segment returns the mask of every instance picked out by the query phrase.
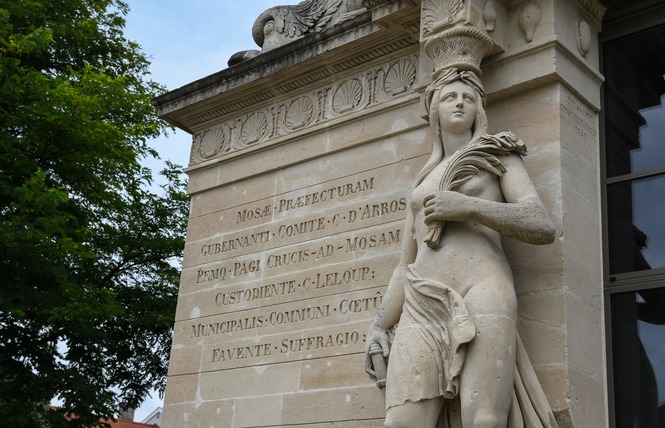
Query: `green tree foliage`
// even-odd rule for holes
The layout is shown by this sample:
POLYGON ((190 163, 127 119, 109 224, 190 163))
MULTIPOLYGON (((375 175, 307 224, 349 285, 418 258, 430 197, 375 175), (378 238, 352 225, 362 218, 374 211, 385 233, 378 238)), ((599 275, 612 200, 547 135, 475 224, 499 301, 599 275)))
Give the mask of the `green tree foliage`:
POLYGON ((139 46, 123 37, 127 5, 118 0, 0 0, 0 422, 5 427, 62 426, 64 412, 79 416, 67 426, 93 426, 101 417, 111 417, 121 403, 137 407, 151 388, 163 385, 170 345, 179 271, 173 264, 182 253, 188 201, 174 164, 164 170, 168 183, 159 192, 149 191, 153 176, 139 161, 156 155, 146 141, 165 130, 149 101, 164 89, 149 79, 147 60, 139 46), (48 410, 52 397, 65 401, 62 410, 48 410))

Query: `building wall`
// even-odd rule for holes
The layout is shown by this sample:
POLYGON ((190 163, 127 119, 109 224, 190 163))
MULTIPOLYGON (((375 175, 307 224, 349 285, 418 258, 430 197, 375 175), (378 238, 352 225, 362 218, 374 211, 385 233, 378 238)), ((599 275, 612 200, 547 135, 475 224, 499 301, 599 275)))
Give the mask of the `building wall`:
MULTIPOLYGON (((157 100, 162 116, 193 134, 192 161, 188 169, 192 205, 162 426, 382 426, 382 395, 364 373, 364 334, 398 259, 407 200, 414 178, 429 155, 431 140, 423 100, 432 65, 424 53, 418 29, 423 1, 388 1, 358 17, 346 29, 327 38, 301 39, 301 50, 279 49, 246 64, 157 100), (307 320, 293 320, 302 312, 307 320)), ((528 144, 530 154, 524 161, 557 229, 556 243, 538 248, 506 239, 504 245, 512 263, 519 303, 519 330, 560 426, 590 427, 605 426, 606 412, 603 332, 601 214, 598 116, 602 78, 598 71, 597 33, 604 8, 596 1, 543 0, 534 2, 496 1, 499 19, 491 34, 497 46, 483 62, 483 79, 488 95, 490 132, 512 130, 528 144), (536 4, 541 16, 530 40, 519 24, 526 8, 536 4)), ((471 2, 481 12, 485 2, 471 2)))

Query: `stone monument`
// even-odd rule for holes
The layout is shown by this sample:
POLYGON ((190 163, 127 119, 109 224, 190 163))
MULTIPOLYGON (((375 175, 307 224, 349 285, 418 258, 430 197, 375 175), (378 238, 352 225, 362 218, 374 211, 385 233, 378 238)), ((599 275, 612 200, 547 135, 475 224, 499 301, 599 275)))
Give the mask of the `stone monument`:
POLYGON ((526 146, 512 132, 487 135, 486 95, 479 77, 481 59, 493 44, 487 35, 473 26, 455 25, 429 39, 425 49, 434 61, 433 81, 426 93, 433 146, 432 155, 418 175, 415 186, 407 202, 408 212, 400 261, 392 276, 385 296, 366 337, 366 372, 387 390, 385 427, 432 427, 450 425, 476 428, 506 426, 553 427, 557 425, 516 331, 517 311, 513 276, 502 249, 501 234, 532 244, 548 244, 554 241, 554 228, 519 156, 526 156, 526 146), (389 357, 388 370, 384 372, 385 363, 379 357, 389 357))
MULTIPOLYGON (((496 229, 510 237, 502 239, 495 231, 479 251, 456 251, 463 260, 456 268, 479 279, 500 277, 506 294, 500 297, 511 311, 509 331, 518 331, 533 366, 526 383, 540 385, 551 407, 540 420, 561 426, 602 426, 604 378, 601 361, 588 357, 602 351, 602 337, 592 331, 601 322, 594 273, 579 262, 601 256, 581 243, 599 233, 584 227, 584 216, 569 215, 569 206, 593 215, 598 209, 598 196, 585 187, 595 141, 594 126, 598 103, 597 45, 586 42, 583 56, 576 33, 562 31, 556 23, 586 21, 590 32, 598 31, 600 14, 595 1, 544 0, 537 2, 486 0, 307 0, 297 5, 272 7, 258 18, 252 31, 261 50, 242 51, 232 57, 229 68, 156 98, 160 116, 193 135, 188 187, 192 202, 165 399, 163 427, 382 427, 385 420, 385 401, 380 391, 364 372, 367 327, 392 292, 388 286, 414 231, 404 225, 419 202, 417 236, 428 235, 428 251, 453 257, 453 236, 471 211, 468 201, 461 200, 462 213, 442 213, 439 198, 455 198, 458 192, 446 192, 434 198, 412 194, 415 183, 432 181, 439 162, 432 162, 432 149, 443 135, 453 135, 444 157, 473 141, 496 147, 471 179, 461 185, 454 176, 450 187, 490 201, 527 202, 521 209, 530 214, 519 222, 499 220, 496 229), (470 61, 463 50, 455 55, 464 59, 453 68, 463 83, 452 92, 467 94, 472 87, 474 108, 449 110, 440 99, 440 89, 461 83, 439 65, 452 63, 437 39, 459 28, 482 35, 487 55, 482 63, 470 61), (497 173, 520 184, 497 188, 497 173), (513 131, 529 145, 529 156, 522 162, 523 143, 505 130, 513 131), (517 241, 546 243, 556 236, 554 244, 534 247, 517 241), (503 260, 503 252, 511 262, 514 280, 503 260), (476 114, 487 97, 485 114, 476 114), (487 270, 470 269, 470 260, 487 270), (482 71, 483 83, 475 82, 482 71)), ((517 342, 512 354, 495 359, 508 383, 523 353, 517 342)), ((476 324, 463 334, 478 342, 486 326, 476 324)), ((444 390, 456 390, 454 375, 444 381, 444 390)), ((457 395, 482 394, 483 390, 463 390, 457 395)), ((425 193, 437 193, 438 178, 425 193)), ((473 359, 466 359, 461 370, 468 370, 473 359)))

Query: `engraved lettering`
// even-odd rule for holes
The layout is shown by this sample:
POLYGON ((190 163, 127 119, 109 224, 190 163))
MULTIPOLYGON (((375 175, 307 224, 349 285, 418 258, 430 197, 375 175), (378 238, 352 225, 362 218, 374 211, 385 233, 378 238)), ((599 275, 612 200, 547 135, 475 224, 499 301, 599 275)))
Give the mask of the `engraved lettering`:
POLYGON ((316 336, 312 336, 296 339, 283 339, 280 348, 280 353, 298 352, 314 350, 323 348, 336 347, 340 347, 351 344, 357 343, 360 339, 360 334, 355 331, 352 332, 340 333, 336 335, 316 336))
POLYGON ((339 311, 341 314, 354 313, 364 312, 372 310, 373 311, 377 310, 380 306, 382 299, 382 295, 378 291, 374 297, 359 299, 345 299, 341 301, 339 307, 339 311))
POLYGON ((280 238, 290 237, 308 233, 323 230, 325 227, 325 218, 316 218, 318 219, 309 220, 293 224, 283 225, 279 227, 277 233, 280 238))
POLYGON ((310 256, 310 251, 306 249, 304 250, 300 250, 287 253, 275 254, 269 256, 267 260, 267 264, 268 268, 274 268, 296 264, 308 261, 310 256))
POLYGON ((259 232, 237 238, 232 239, 213 244, 203 245, 201 247, 201 255, 204 256, 214 255, 247 247, 250 247, 255 245, 269 242, 271 235, 270 231, 265 231, 259 232))
POLYGON ((280 212, 296 209, 346 196, 361 192, 365 192, 374 188, 374 176, 373 178, 358 181, 354 183, 350 183, 326 189, 319 192, 310 193, 296 198, 279 200, 277 206, 277 211, 280 212))
POLYGON ((197 273, 197 278, 196 283, 208 282, 213 281, 221 281, 225 280, 228 272, 225 267, 208 270, 199 269, 197 273))
POLYGON ((272 209, 273 209, 272 205, 267 205, 262 208, 257 208, 253 210, 248 210, 246 209, 242 211, 237 211, 236 224, 241 223, 255 219, 272 215, 272 209))
POLYGON ((255 358, 267 356, 270 356, 272 351, 272 347, 270 343, 265 343, 251 346, 239 347, 227 349, 213 349, 212 354, 212 362, 216 363, 249 358, 255 358))
POLYGON ((258 260, 247 261, 239 262, 234 262, 233 267, 233 276, 235 277, 251 273, 260 271, 260 259, 258 260))
POLYGON ((330 305, 325 305, 321 306, 311 307, 283 312, 272 312, 268 317, 268 323, 271 325, 278 325, 296 323, 315 320, 321 318, 327 318, 330 314, 330 305))
POLYGON ((317 273, 314 281, 316 289, 327 287, 334 286, 363 281, 370 277, 370 273, 371 271, 369 267, 363 267, 359 268, 353 268, 340 272, 333 272, 324 274, 322 273, 317 273))
POLYGON ((361 213, 361 220, 398 212, 402 211, 406 209, 406 198, 402 198, 398 200, 393 200, 389 202, 385 202, 378 204, 368 204, 363 207, 361 213))
POLYGON ((357 250, 361 250, 374 248, 389 245, 400 242, 400 238, 401 230, 398 230, 385 233, 373 234, 368 237, 361 237, 347 238, 346 243, 346 252, 352 252, 357 250))
POLYGON ((254 300, 267 299, 283 295, 294 293, 296 290, 297 285, 295 280, 290 280, 246 289, 222 293, 217 293, 215 297, 215 304, 218 306, 224 306, 250 302, 254 300))
POLYGON ((205 324, 201 323, 193 324, 190 331, 190 338, 197 338, 248 330, 262 327, 265 321, 264 317, 259 315, 259 316, 230 320, 205 324))

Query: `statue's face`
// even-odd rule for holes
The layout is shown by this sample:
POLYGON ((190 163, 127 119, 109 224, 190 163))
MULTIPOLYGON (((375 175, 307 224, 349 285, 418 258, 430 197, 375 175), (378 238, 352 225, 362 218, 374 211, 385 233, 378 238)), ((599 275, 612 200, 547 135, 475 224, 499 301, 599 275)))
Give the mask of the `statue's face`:
POLYGON ((439 101, 439 122, 442 129, 451 133, 459 134, 470 130, 474 122, 477 109, 477 101, 475 93, 472 87, 461 81, 455 81, 444 86, 440 92, 439 101))

